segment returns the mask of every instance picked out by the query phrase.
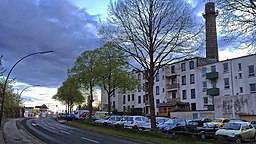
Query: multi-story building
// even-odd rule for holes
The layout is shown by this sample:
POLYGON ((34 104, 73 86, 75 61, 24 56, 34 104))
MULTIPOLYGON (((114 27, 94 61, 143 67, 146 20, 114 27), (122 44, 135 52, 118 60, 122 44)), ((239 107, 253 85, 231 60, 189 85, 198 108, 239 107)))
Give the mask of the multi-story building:
MULTIPOLYGON (((201 110, 210 111, 214 110, 214 99, 217 95, 223 97, 236 95, 256 93, 256 54, 220 61, 218 59, 217 35, 216 30, 216 17, 218 13, 215 10, 213 1, 206 4, 204 16, 206 23, 206 58, 201 57, 197 57, 186 59, 166 65, 166 66, 159 70, 155 77, 154 90, 155 107, 156 115, 169 115, 169 112, 174 111, 196 111, 201 110)), ((139 79, 142 86, 132 92, 124 93, 115 92, 117 93, 111 98, 111 102, 115 109, 121 112, 129 111, 130 109, 137 108, 141 109, 145 114, 149 114, 149 100, 145 87, 147 83, 144 78, 143 74, 132 70, 132 74, 139 79)), ((106 96, 102 91, 102 100, 101 102, 102 106, 108 102, 104 101, 104 97, 106 96)))

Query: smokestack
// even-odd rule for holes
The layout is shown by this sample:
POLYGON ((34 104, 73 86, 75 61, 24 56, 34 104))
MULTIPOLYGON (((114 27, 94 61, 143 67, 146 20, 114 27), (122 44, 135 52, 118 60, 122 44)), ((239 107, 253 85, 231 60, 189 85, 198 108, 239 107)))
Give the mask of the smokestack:
POLYGON ((219 12, 215 11, 215 6, 214 2, 209 2, 205 4, 205 13, 203 15, 204 19, 205 18, 206 36, 206 58, 214 59, 218 61, 218 48, 217 39, 216 22, 216 18, 219 12))

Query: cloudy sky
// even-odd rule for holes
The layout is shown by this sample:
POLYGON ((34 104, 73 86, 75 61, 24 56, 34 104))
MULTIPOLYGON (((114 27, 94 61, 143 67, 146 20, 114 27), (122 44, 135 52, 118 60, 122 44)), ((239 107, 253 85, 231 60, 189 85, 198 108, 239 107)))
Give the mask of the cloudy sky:
MULTIPOLYGON (((52 50, 55 52, 42 55, 35 55, 27 58, 17 65, 11 74, 10 78, 16 78, 15 81, 14 87, 18 89, 17 92, 21 92, 21 90, 30 85, 40 85, 40 87, 31 87, 25 90, 22 94, 25 106, 32 106, 46 104, 52 109, 62 109, 54 107, 57 105, 61 105, 50 98, 57 92, 57 89, 67 77, 67 69, 72 67, 76 59, 83 51, 100 47, 97 35, 97 28, 99 16, 104 19, 107 15, 107 5, 109 0, 0 0, 0 55, 3 55, 3 66, 8 70, 21 58, 28 54, 36 52, 52 50)), ((230 54, 233 50, 223 41, 219 38, 220 55, 220 59, 231 58, 230 54)), ((204 10, 204 3, 199 1, 188 0, 197 9, 198 20, 203 21, 202 14, 204 10)), ((244 53, 237 51, 231 57, 241 56, 244 53)))

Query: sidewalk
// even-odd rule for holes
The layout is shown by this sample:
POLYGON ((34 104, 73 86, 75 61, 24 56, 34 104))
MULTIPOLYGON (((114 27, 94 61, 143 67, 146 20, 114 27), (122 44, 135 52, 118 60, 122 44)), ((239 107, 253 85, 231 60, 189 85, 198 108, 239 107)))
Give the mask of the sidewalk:
POLYGON ((43 143, 36 138, 30 134, 28 133, 24 130, 23 131, 22 126, 18 126, 21 127, 21 128, 18 128, 17 124, 19 124, 19 122, 24 118, 19 118, 15 119, 10 119, 6 121, 3 123, 3 127, 0 131, 0 143, 3 144, 41 144, 43 143))

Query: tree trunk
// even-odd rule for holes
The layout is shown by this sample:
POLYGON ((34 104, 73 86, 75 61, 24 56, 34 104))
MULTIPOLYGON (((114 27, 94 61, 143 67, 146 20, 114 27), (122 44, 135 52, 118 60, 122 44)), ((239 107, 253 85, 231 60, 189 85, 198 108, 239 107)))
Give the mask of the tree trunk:
POLYGON ((149 97, 150 109, 150 118, 152 131, 155 131, 156 129, 156 125, 155 114, 154 97, 153 90, 154 86, 153 88, 154 84, 154 70, 150 70, 149 72, 148 85, 148 93, 149 97))
POLYGON ((89 98, 90 96, 89 101, 89 121, 93 120, 92 119, 92 110, 93 96, 93 87, 91 83, 90 85, 90 94, 89 98))
POLYGON ((108 115, 112 114, 111 113, 111 101, 110 103, 111 99, 110 101, 111 95, 108 91, 108 115))

